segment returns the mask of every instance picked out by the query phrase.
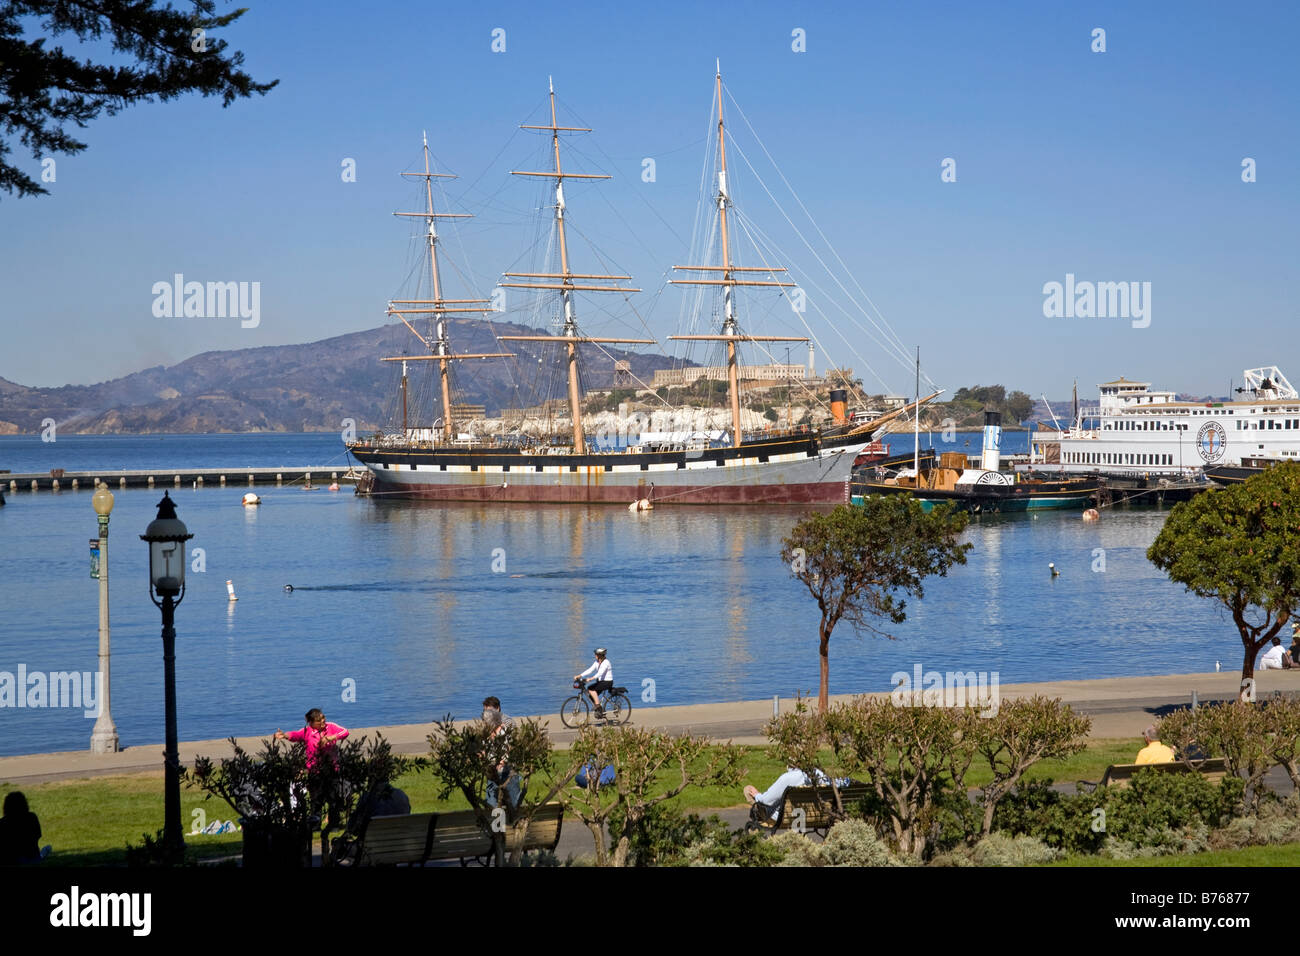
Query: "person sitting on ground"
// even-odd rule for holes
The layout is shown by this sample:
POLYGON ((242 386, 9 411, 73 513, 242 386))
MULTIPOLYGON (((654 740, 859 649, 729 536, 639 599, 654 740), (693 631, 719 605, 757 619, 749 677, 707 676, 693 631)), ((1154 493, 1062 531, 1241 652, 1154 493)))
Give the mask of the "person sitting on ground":
MULTIPOLYGON (((769 820, 775 821, 779 817, 785 792, 790 787, 811 786, 812 782, 808 774, 794 767, 787 767, 786 772, 779 776, 767 791, 761 793, 752 785, 744 787, 744 794, 747 801, 762 808, 769 820)), ((817 785, 826 786, 830 782, 825 773, 818 768, 814 773, 817 785)), ((846 778, 835 779, 835 787, 842 788, 849 786, 852 781, 846 778)))
POLYGON ((1146 744, 1137 754, 1134 763, 1139 765, 1165 763, 1172 763, 1176 758, 1173 749, 1160 742, 1156 729, 1152 726, 1143 731, 1143 737, 1146 744))
POLYGON ((39 863, 47 857, 51 846, 38 847, 42 832, 38 818, 29 808, 25 795, 19 791, 14 791, 6 795, 3 805, 3 815, 0 819, 0 866, 6 866, 39 863))
POLYGON ((504 782, 508 807, 513 809, 518 807, 521 797, 521 784, 518 774, 514 772, 508 761, 508 747, 509 735, 513 727, 513 719, 502 713, 500 700, 494 696, 489 696, 483 700, 483 721, 490 737, 503 737, 506 743, 494 774, 490 775, 485 789, 485 801, 489 807, 497 807, 499 791, 504 782))
POLYGON ((1258 666, 1260 670, 1277 669, 1284 669, 1284 660, 1286 652, 1282 646, 1281 639, 1275 636, 1271 640, 1271 645, 1260 659, 1258 666))
POLYGON ((1284 667, 1289 659, 1291 668, 1300 668, 1300 622, 1292 625, 1293 633, 1292 642, 1284 658, 1284 667))
POLYGON ((322 750, 331 751, 337 741, 349 737, 349 731, 341 726, 327 722, 324 713, 318 708, 313 708, 305 714, 306 727, 286 734, 278 728, 274 736, 275 740, 286 739, 297 742, 304 742, 306 749, 306 765, 309 770, 314 766, 317 755, 322 750))

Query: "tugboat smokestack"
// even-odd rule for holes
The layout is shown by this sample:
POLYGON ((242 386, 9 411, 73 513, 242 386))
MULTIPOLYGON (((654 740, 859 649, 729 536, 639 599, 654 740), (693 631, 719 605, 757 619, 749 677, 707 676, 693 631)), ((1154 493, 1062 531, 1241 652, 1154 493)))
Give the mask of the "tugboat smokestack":
POLYGON ((981 466, 984 470, 995 472, 999 470, 1000 460, 1001 414, 995 411, 985 411, 984 419, 982 457, 981 466))

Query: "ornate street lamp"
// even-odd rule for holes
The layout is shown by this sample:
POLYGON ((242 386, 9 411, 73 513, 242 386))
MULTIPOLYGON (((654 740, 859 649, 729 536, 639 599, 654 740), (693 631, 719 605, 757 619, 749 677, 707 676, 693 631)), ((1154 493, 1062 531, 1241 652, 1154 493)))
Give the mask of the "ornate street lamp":
POLYGON ((110 676, 110 636, 108 570, 108 539, 109 521, 115 498, 105 483, 100 483, 92 498, 92 505, 97 515, 98 531, 99 627, 98 673, 101 683, 98 700, 100 708, 90 741, 90 750, 94 753, 115 753, 120 749, 118 733, 111 715, 110 676))
POLYGON ((174 503, 165 491, 163 500, 159 502, 157 517, 140 537, 150 545, 150 568, 151 600, 162 609, 162 637, 164 650, 166 745, 164 758, 165 770, 165 808, 164 845, 170 862, 179 863, 183 857, 184 845, 180 807, 180 766, 178 750, 175 691, 175 642, 174 609, 183 599, 185 586, 184 579, 186 560, 184 543, 192 538, 184 523, 177 518, 174 503))

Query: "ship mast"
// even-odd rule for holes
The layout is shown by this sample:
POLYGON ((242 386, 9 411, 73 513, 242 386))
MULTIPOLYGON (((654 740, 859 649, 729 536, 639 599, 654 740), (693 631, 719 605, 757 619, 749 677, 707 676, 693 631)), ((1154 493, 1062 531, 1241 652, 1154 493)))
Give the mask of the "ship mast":
POLYGON ((732 424, 732 446, 738 447, 742 440, 738 363, 738 342, 809 341, 806 337, 760 336, 743 335, 739 331, 736 318, 733 289, 738 286, 793 287, 795 283, 779 281, 747 279, 737 273, 785 273, 785 268, 736 267, 732 265, 729 244, 727 208, 730 203, 727 184, 725 136, 722 102, 722 86, 719 62, 715 74, 715 94, 717 101, 719 156, 718 191, 716 199, 719 219, 722 266, 673 266, 676 270, 700 272, 721 272, 721 278, 671 280, 673 284, 704 285, 719 285, 723 288, 724 310, 723 325, 720 335, 677 335, 668 337, 677 340, 695 340, 726 341, 727 347, 728 389, 732 424))
POLYGON ((503 273, 510 278, 551 280, 544 282, 501 282, 501 287, 530 289, 559 290, 563 304, 564 324, 561 336, 501 336, 500 340, 548 342, 562 342, 566 344, 568 393, 572 425, 573 453, 583 453, 585 446, 577 359, 579 343, 621 343, 654 344, 654 339, 596 338, 579 335, 573 292, 578 291, 596 291, 639 292, 639 289, 593 283, 604 281, 627 281, 631 276, 579 273, 571 272, 565 228, 565 202, 563 184, 564 179, 600 180, 612 178, 607 175, 564 172, 561 163, 559 132, 583 133, 590 132, 589 128, 558 126, 553 81, 549 81, 550 125, 521 125, 521 129, 544 130, 551 132, 554 171, 512 171, 512 175, 550 178, 555 180, 555 218, 560 256, 560 273, 503 273))
POLYGON ((442 422, 443 440, 449 442, 455 438, 448 365, 455 359, 477 358, 481 359, 512 357, 514 353, 489 353, 455 354, 451 351, 445 316, 455 313, 488 313, 493 309, 484 307, 489 299, 443 299, 438 259, 438 236, 435 222, 439 219, 458 219, 473 218, 468 214, 435 213, 433 204, 432 178, 455 179, 454 175, 431 172, 428 142, 426 133, 423 139, 424 173, 402 173, 406 177, 425 179, 426 210, 422 212, 395 212, 395 216, 424 218, 426 222, 432 298, 415 300, 390 300, 387 313, 398 317, 432 354, 422 356, 386 357, 380 361, 403 361, 403 437, 407 438, 406 403, 406 362, 413 360, 439 361, 440 387, 443 413, 442 422), (432 343, 424 338, 406 319, 407 314, 430 314, 436 316, 436 334, 432 343))

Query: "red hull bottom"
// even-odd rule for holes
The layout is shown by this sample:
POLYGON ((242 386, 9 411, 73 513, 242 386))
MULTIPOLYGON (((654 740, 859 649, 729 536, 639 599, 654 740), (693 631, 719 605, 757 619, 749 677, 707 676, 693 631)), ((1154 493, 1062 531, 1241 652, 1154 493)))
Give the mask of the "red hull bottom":
MULTIPOLYGON (((426 500, 517 503, 631 504, 636 498, 636 488, 616 485, 591 485, 580 487, 557 485, 405 485, 377 481, 370 493, 374 497, 415 498, 426 500)), ((653 504, 657 506, 693 505, 814 504, 836 505, 849 503, 848 481, 777 485, 723 485, 667 486, 651 490, 653 504)))

